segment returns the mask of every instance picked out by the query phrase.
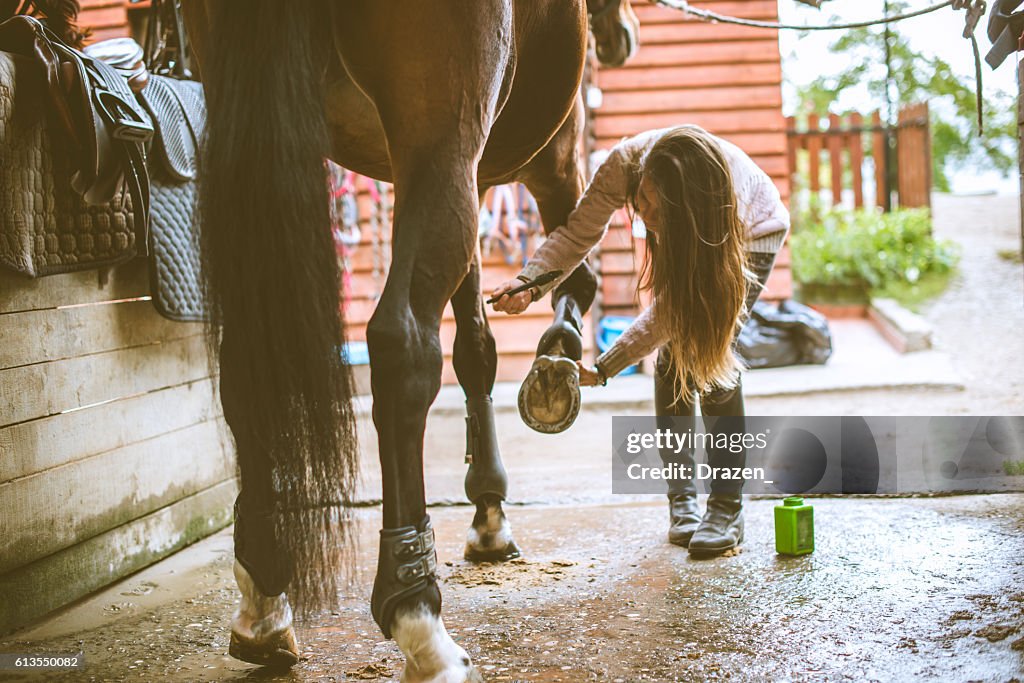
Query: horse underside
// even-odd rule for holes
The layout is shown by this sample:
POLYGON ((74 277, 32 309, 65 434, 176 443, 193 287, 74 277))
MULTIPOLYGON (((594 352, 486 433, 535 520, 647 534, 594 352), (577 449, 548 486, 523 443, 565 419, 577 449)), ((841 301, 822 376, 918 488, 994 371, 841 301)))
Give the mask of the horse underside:
MULTIPOLYGON (((435 556, 423 482, 423 436, 427 412, 439 389, 442 359, 439 334, 442 312, 450 300, 457 324, 452 361, 467 402, 466 496, 477 506, 464 553, 472 561, 501 561, 520 554, 502 507, 509 483, 500 457, 491 396, 498 358, 480 291, 480 258, 477 229, 480 196, 490 185, 521 180, 536 198, 546 232, 564 225, 583 188, 576 147, 582 119, 579 91, 587 38, 584 0, 484 0, 456 6, 412 2, 378 3, 309 4, 263 9, 247 22, 248 36, 236 27, 217 26, 212 40, 204 32, 212 12, 245 11, 245 3, 223 0, 206 6, 198 0, 184 9, 211 96, 208 165, 215 176, 215 154, 245 148, 247 135, 286 124, 297 86, 320 83, 326 111, 306 114, 322 120, 323 153, 350 170, 395 184, 395 209, 391 267, 384 290, 367 329, 375 426, 378 431, 383 491, 383 527, 371 612, 386 636, 395 638, 408 659, 402 680, 474 681, 475 669, 444 629, 434 571, 435 556), (264 63, 262 69, 291 70, 274 85, 266 86, 251 72, 261 66, 227 54, 233 37, 268 50, 306 31, 308 46, 288 42, 294 64, 264 63), (231 128, 227 92, 232 88, 266 97, 267 115, 244 108, 237 116, 257 119, 231 128)), ((247 316, 266 316, 261 307, 234 312, 235 298, 219 295, 224 342, 220 352, 225 415, 237 443, 243 485, 236 508, 236 573, 244 600, 233 625, 232 654, 262 664, 289 664, 294 647, 289 600, 295 586, 338 570, 339 547, 327 550, 323 564, 310 568, 303 583, 288 582, 289 560, 296 571, 286 513, 256 507, 256 492, 273 501, 291 463, 286 452, 265 454, 259 435, 276 429, 303 437, 291 424, 264 424, 283 419, 268 413, 260 425, 247 412, 248 392, 274 386, 273 377, 257 387, 242 384, 242 340, 269 326, 316 324, 299 296, 276 309, 285 322, 267 320, 249 329, 247 316)), ((578 360, 582 354, 581 318, 592 302, 597 280, 585 263, 553 293, 554 322, 539 344, 540 400, 559 413, 559 387, 575 389, 574 363, 549 370, 551 358, 578 360)), ((317 229, 275 209, 275 202, 294 201, 272 182, 253 190, 228 177, 215 202, 229 202, 248 191, 249 226, 204 200, 203 226, 236 221, 234 229, 257 245, 248 268, 210 287, 251 291, 260 281, 259 265, 282 255, 260 244, 260 237, 317 229)), ((303 141, 269 138, 267 159, 286 158, 289 143, 304 151, 303 141)), ((278 357, 266 352, 264 373, 274 375, 278 357)), ((315 177, 314 157, 306 156, 307 175, 315 177)), ((212 254, 213 273, 228 257, 212 254)), ((299 427, 317 430, 312 414, 299 427)))

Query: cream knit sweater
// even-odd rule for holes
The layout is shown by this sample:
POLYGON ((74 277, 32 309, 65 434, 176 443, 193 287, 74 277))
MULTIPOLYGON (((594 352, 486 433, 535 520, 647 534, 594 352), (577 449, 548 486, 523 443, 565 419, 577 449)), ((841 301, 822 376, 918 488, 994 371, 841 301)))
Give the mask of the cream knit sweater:
MULTIPOLYGON (((624 140, 615 146, 597 172, 566 225, 556 229, 538 249, 519 275, 526 280, 553 270, 563 270, 563 280, 585 259, 593 247, 602 240, 613 213, 626 205, 628 188, 633 186, 644 158, 655 142, 672 128, 649 131, 624 140)), ((735 187, 740 218, 748 230, 748 252, 776 253, 783 243, 790 224, 789 214, 772 180, 738 146, 716 137, 729 165, 735 187)), ((656 323, 654 301, 598 360, 598 365, 608 378, 645 357, 667 341, 668 337, 656 323)), ((538 299, 556 286, 559 280, 540 288, 538 299)))

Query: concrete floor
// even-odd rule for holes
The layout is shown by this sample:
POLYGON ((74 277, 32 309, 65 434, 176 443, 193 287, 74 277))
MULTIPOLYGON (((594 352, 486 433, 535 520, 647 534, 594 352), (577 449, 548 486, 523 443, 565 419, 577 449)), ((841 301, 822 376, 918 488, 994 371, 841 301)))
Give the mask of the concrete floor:
MULTIPOLYGON (((612 497, 608 462, 611 414, 650 414, 650 377, 636 377, 584 392, 585 409, 572 431, 556 436, 540 436, 522 425, 512 406, 516 387, 498 387, 498 430, 512 481, 509 516, 525 558, 505 565, 469 566, 461 560, 462 543, 473 509, 462 505, 464 431, 458 390, 445 390, 430 418, 426 438, 426 484, 437 535, 446 622, 490 681, 702 681, 707 679, 794 681, 872 680, 1005 681, 1024 679, 1024 493, 898 499, 858 498, 816 499, 817 550, 810 556, 786 560, 774 554, 770 499, 747 503, 747 539, 736 556, 698 562, 664 541, 666 508, 658 497, 612 497)), ((318 616, 299 633, 306 657, 289 675, 276 677, 226 656, 229 619, 236 603, 229 531, 222 532, 22 632, 0 639, 0 652, 86 654, 83 671, 22 676, 0 670, 0 680, 92 681, 393 680, 400 674, 401 658, 393 643, 383 641, 368 612, 379 522, 379 478, 373 431, 364 420, 361 501, 356 570, 337 612, 318 616)), ((837 347, 836 366, 872 368, 862 375, 891 380, 830 388, 813 383, 837 368, 802 368, 781 378, 795 390, 770 391, 766 375, 750 374, 749 415, 1024 415, 1024 281, 1020 266, 998 254, 1020 246, 1014 199, 937 197, 935 230, 939 236, 955 238, 964 252, 960 271, 949 291, 921 312, 936 328, 936 349, 910 382, 895 382, 898 365, 878 373, 881 355, 853 357, 869 341, 837 347)))
MULTIPOLYGON (((747 539, 738 555, 699 562, 664 541, 665 509, 661 502, 616 505, 534 506, 509 510, 525 558, 505 565, 470 565, 461 560, 462 538, 473 512, 465 506, 433 509, 447 624, 489 681, 703 681, 708 679, 794 681, 1011 681, 1024 675, 1024 493, 923 499, 816 499, 816 552, 800 558, 777 557, 772 543, 771 500, 747 502, 747 539)), ((356 572, 337 612, 317 616, 300 633, 305 659, 288 675, 274 675, 226 656, 229 619, 237 600, 231 575, 231 539, 225 531, 0 644, 1 652, 85 653, 87 666, 79 672, 0 678, 4 680, 89 681, 394 680, 401 671, 401 656, 393 642, 383 641, 368 613, 379 511, 362 510, 356 572)))

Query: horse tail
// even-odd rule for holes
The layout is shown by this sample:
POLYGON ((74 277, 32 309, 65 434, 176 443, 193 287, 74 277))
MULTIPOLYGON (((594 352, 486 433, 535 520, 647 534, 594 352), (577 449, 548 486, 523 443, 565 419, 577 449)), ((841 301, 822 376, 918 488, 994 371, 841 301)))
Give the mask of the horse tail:
POLYGON ((214 4, 208 61, 202 65, 209 110, 200 198, 201 244, 205 289, 211 316, 211 350, 219 354, 222 400, 237 446, 241 486, 268 508, 268 541, 276 572, 285 577, 288 596, 301 615, 336 603, 345 558, 342 551, 351 539, 344 512, 353 494, 358 458, 351 376, 339 353, 344 337, 338 265, 330 229, 328 179, 325 162, 330 144, 324 110, 324 63, 333 50, 323 15, 314 3, 267 2, 256 8, 246 0, 221 0, 214 4))

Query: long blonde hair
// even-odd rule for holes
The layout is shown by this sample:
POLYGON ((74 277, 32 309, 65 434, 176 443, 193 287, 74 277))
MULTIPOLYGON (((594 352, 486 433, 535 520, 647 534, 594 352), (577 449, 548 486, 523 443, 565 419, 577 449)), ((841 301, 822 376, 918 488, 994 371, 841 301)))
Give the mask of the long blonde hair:
MULTIPOLYGON (((675 371, 677 402, 691 389, 702 393, 715 387, 726 388, 736 385, 742 363, 733 350, 733 340, 743 313, 747 286, 751 276, 746 266, 745 229, 738 215, 737 200, 729 165, 719 145, 705 130, 684 125, 669 132, 659 139, 641 162, 639 177, 646 177, 658 198, 659 224, 656 233, 647 235, 648 258, 638 286, 653 294, 655 322, 669 336, 668 349, 675 371)), ((632 189, 634 207, 638 186, 632 189)))

